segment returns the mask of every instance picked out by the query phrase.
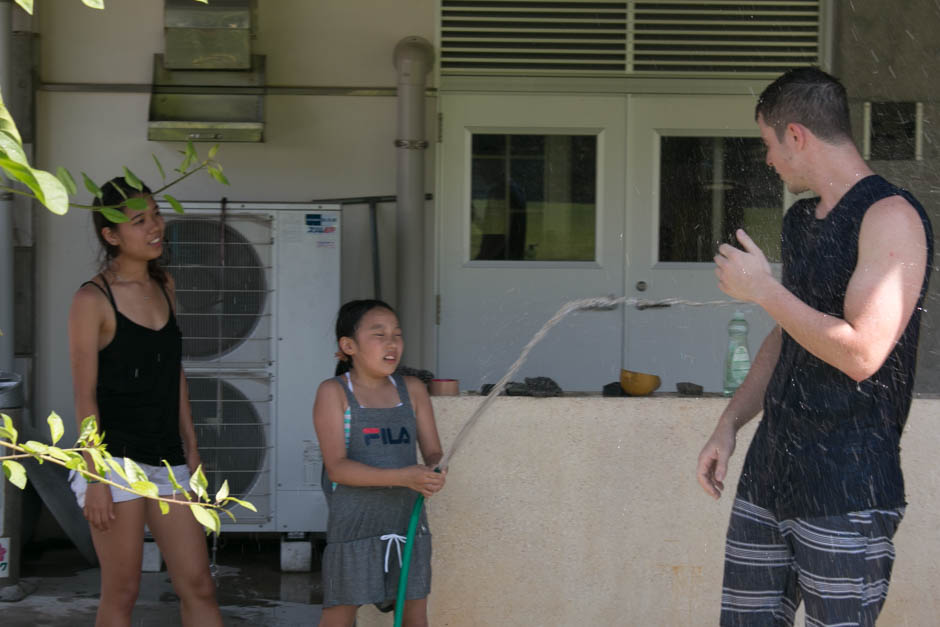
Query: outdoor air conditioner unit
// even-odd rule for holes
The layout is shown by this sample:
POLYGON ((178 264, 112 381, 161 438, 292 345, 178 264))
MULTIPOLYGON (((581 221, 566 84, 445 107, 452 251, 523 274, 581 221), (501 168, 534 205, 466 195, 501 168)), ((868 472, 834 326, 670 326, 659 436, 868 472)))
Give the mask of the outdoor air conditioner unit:
POLYGON ((338 205, 183 202, 185 213, 179 216, 166 208, 166 263, 176 285, 176 315, 183 334, 183 358, 201 457, 212 495, 227 479, 232 496, 252 502, 258 513, 234 505, 235 523, 223 515, 223 528, 230 531, 315 532, 326 530, 327 507, 320 487, 321 457, 312 422, 312 407, 318 383, 333 374, 335 345, 333 326, 340 299, 340 214, 338 205))

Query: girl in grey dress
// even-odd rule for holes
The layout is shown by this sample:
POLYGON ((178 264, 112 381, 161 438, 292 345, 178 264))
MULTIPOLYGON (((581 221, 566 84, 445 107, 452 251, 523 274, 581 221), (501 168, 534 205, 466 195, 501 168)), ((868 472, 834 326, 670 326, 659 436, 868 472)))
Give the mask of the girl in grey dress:
MULTIPOLYGON (((337 377, 324 381, 318 389, 313 414, 324 463, 323 487, 329 506, 327 542, 322 565, 324 596, 321 627, 353 626, 358 606, 370 603, 384 604, 395 599, 409 518, 419 492, 428 498, 444 486, 444 474, 432 470, 443 455, 426 386, 417 378, 394 375, 404 346, 397 316, 386 302, 360 299, 343 305, 337 317, 336 328, 338 347, 337 377), (416 445, 420 448, 425 465, 418 464, 416 445)), ((410 566, 403 623, 413 627, 427 625, 426 603, 430 588, 431 537, 425 514, 422 510, 410 566)))

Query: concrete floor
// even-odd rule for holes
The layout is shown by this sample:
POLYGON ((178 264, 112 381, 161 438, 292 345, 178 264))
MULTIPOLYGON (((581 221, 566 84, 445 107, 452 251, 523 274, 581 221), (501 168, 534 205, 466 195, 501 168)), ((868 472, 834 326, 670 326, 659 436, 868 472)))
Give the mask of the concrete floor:
MULTIPOLYGON (((318 555, 314 555, 315 571, 305 573, 283 573, 279 571, 280 547, 276 536, 238 536, 223 534, 217 551, 215 573, 219 601, 226 626, 251 625, 255 627, 308 626, 317 624, 320 616, 321 588, 318 555)), ((51 627, 93 625, 99 592, 99 569, 91 567, 75 548, 65 540, 37 542, 26 547, 21 567, 23 581, 35 584, 37 589, 23 600, 16 602, 0 603, 0 624, 7 626, 51 627)), ((180 624, 178 601, 165 570, 161 572, 142 572, 141 590, 131 623, 136 627, 167 627, 180 624)))

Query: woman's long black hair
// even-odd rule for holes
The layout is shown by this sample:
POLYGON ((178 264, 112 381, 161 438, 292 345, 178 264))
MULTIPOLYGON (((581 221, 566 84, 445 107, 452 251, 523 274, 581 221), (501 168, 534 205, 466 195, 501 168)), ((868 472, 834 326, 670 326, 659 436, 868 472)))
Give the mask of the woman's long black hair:
MULTIPOLYGON (((127 198, 149 196, 152 192, 144 183, 139 191, 132 187, 124 177, 115 177, 101 187, 102 197, 93 199, 93 205, 97 207, 106 206, 118 206, 125 210, 123 204, 127 198)), ((119 247, 111 244, 105 239, 102 233, 103 228, 115 228, 118 224, 111 221, 100 211, 92 211, 92 217, 96 235, 101 246, 100 257, 100 271, 110 270, 110 265, 120 252, 119 247)), ((166 285, 168 278, 167 272, 163 267, 160 258, 148 261, 147 267, 148 275, 162 286, 166 285)))
MULTIPOLYGON (((342 337, 353 338, 364 315, 375 308, 383 308, 397 315, 394 309, 383 301, 375 299, 363 299, 348 302, 342 305, 337 315, 335 328, 337 344, 342 337)), ((352 368, 352 356, 343 354, 341 349, 337 352, 338 361, 335 372, 336 376, 344 374, 352 368)))

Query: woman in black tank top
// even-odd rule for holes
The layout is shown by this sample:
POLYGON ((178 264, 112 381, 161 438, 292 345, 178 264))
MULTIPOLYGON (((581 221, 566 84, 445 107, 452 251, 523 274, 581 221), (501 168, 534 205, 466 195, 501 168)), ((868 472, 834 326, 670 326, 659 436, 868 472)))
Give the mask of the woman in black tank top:
MULTIPOLYGON (((116 205, 133 196, 147 199, 147 210, 121 209, 130 220, 113 224, 99 211, 93 212, 95 230, 105 255, 101 273, 80 287, 73 300, 69 318, 69 337, 77 423, 89 415, 96 416, 109 452, 115 457, 128 457, 136 461, 158 486, 167 479, 162 460, 169 462, 179 480, 200 465, 185 376, 181 366, 181 335, 173 312, 174 288, 172 279, 157 263, 163 252, 164 222, 146 186, 139 192, 120 177, 106 183, 96 206, 116 205)), ((77 477, 71 481, 90 526, 101 569, 101 593, 96 624, 130 625, 132 611, 138 595, 145 523, 155 537, 180 600, 183 625, 213 626, 222 624, 209 567, 204 532, 187 507, 171 506, 168 514, 162 516, 157 501, 131 497, 107 484, 77 477)), ((159 493, 170 496, 169 485, 159 493)))

